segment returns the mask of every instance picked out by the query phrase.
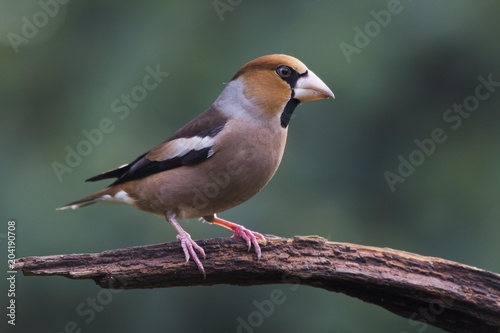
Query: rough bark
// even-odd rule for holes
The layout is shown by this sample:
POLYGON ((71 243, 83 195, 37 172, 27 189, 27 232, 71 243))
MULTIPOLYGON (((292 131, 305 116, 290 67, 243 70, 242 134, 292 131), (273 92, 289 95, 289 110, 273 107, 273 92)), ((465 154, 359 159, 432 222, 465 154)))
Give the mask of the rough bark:
POLYGON ((207 257, 203 262, 207 275, 205 280, 192 261, 186 264, 178 243, 159 244, 107 251, 93 254, 73 254, 19 258, 16 263, 16 269, 27 275, 59 275, 74 279, 93 279, 100 287, 126 289, 227 284, 244 286, 270 284, 299 284, 322 288, 331 291, 343 293, 380 306, 398 315, 409 318, 416 328, 422 328, 425 323, 453 332, 500 332, 500 275, 473 267, 438 258, 426 257, 402 251, 343 243, 328 242, 321 237, 298 237, 287 239, 267 235, 268 243, 262 246, 262 259, 258 262, 253 252, 247 252, 241 240, 222 238, 201 240, 197 243, 205 249, 207 257))

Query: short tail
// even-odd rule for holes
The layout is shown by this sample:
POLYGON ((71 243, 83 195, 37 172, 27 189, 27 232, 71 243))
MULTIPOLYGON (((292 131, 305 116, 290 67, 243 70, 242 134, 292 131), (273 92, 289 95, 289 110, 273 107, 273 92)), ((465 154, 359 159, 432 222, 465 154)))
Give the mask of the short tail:
POLYGON ((92 204, 97 202, 97 200, 99 197, 94 195, 90 195, 90 196, 85 197, 73 202, 67 204, 63 206, 56 208, 56 210, 76 209, 92 204))
POLYGON ((131 197, 123 190, 119 187, 109 187, 73 202, 67 204, 63 206, 55 209, 58 210, 75 209, 79 208, 98 202, 119 203, 123 203, 135 206, 135 200, 131 197))

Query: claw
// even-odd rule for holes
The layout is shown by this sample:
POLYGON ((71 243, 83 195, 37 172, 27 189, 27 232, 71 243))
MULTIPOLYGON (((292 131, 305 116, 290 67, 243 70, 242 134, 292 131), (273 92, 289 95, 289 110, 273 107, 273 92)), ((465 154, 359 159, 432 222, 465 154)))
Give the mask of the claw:
POLYGON ((175 218, 175 215, 170 215, 166 214, 167 219, 177 231, 178 234, 176 238, 181 244, 185 257, 187 264, 191 258, 195 263, 199 271, 203 274, 204 278, 206 278, 206 273, 200 259, 199 258, 197 252, 203 256, 203 258, 207 258, 205 252, 196 242, 192 240, 191 236, 182 228, 175 218))
POLYGON ((233 235, 232 238, 239 237, 243 239, 246 243, 249 252, 253 244, 258 260, 260 260, 261 256, 261 249, 257 239, 259 239, 266 243, 265 237, 261 234, 257 232, 254 232, 242 226, 226 220, 217 217, 216 214, 204 217, 204 219, 211 223, 213 223, 226 228, 233 231, 233 235))
POLYGON ((204 257, 202 258, 206 258, 206 255, 202 247, 199 246, 196 242, 192 240, 190 235, 186 232, 178 234, 176 238, 181 244, 186 259, 186 263, 188 263, 189 259, 192 259, 195 263, 200 272, 204 275, 204 278, 206 278, 206 273, 196 251, 204 257))
POLYGON ((238 226, 234 231, 232 238, 236 237, 240 237, 241 238, 246 242, 248 250, 249 253, 251 249, 252 244, 253 245, 258 258, 260 261, 261 255, 261 249, 259 243, 258 245, 257 237, 265 242, 267 242, 266 241, 263 235, 257 232, 254 232, 241 226, 238 226))

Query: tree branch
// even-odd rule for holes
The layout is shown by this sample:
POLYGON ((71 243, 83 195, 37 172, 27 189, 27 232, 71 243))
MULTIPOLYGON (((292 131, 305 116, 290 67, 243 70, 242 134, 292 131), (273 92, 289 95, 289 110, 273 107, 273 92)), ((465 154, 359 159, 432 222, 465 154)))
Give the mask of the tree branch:
POLYGON ((222 238, 203 240, 196 242, 205 249, 207 256, 204 265, 207 275, 206 280, 191 261, 185 265, 183 253, 178 243, 159 244, 107 251, 93 254, 74 254, 21 258, 16 261, 15 269, 22 270, 24 275, 59 275, 74 279, 92 279, 103 288, 127 289, 226 284, 245 286, 249 285, 280 284, 286 283, 306 285, 346 294, 383 307, 396 314, 453 332, 500 332, 500 275, 458 263, 438 258, 426 257, 402 251, 343 243, 333 243, 319 237, 298 237, 288 239, 267 235, 268 243, 262 246, 262 260, 256 261, 255 254, 247 252, 241 240, 222 238))

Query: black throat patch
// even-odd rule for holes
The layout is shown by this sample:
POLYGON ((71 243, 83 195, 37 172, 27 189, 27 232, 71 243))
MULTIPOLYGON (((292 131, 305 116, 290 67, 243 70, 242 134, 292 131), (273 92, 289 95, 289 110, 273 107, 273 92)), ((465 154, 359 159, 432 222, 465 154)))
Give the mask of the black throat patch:
POLYGON ((299 99, 291 98, 287 103, 281 115, 280 119, 281 125, 283 128, 287 128, 288 125, 290 121, 292 115, 295 109, 300 103, 299 99))

